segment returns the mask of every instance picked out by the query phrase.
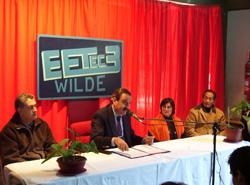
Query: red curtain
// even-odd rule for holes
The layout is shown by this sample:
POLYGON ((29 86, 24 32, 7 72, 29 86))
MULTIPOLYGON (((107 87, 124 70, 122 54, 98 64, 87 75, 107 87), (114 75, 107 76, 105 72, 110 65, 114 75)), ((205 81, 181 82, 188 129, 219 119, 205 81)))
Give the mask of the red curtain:
MULTIPOLYGON (((133 98, 131 108, 141 116, 146 117, 154 117, 159 111, 159 103, 163 97, 172 97, 176 103, 176 115, 185 119, 189 109, 200 102, 202 91, 210 87, 217 91, 218 96, 217 105, 223 109, 224 99, 224 75, 223 56, 221 10, 219 6, 189 6, 155 1, 131 0, 20 0, 1 0, 0 5, 0 54, 1 58, 0 73, 0 82, 1 86, 0 97, 0 129, 4 126, 10 118, 14 111, 13 101, 18 93, 25 92, 36 94, 36 40, 37 34, 43 34, 97 38, 104 39, 115 39, 122 40, 124 44, 123 59, 123 86, 131 90, 133 98)), ((48 100, 39 102, 39 116, 48 122, 55 136, 58 141, 67 136, 67 101, 48 100)), ((134 122, 133 126, 139 135, 145 135, 147 127, 134 122)))

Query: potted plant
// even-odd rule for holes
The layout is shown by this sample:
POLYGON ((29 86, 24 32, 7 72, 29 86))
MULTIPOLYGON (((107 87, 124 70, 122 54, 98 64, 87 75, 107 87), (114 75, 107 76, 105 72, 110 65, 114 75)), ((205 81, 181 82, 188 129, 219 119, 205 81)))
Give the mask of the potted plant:
POLYGON ((250 108, 250 104, 246 101, 241 101, 241 102, 234 106, 229 110, 228 117, 228 126, 225 131, 226 136, 227 136, 226 140, 230 142, 237 142, 241 140, 242 138, 242 131, 244 127, 244 125, 242 122, 242 121, 246 121, 250 120, 250 119, 248 116, 250 108))
POLYGON ((96 146, 94 142, 92 141, 89 143, 85 143, 85 144, 78 141, 72 141, 68 138, 63 140, 58 144, 52 144, 52 151, 45 159, 45 160, 41 162, 43 163, 56 156, 60 156, 57 160, 60 169, 59 172, 63 175, 73 175, 86 171, 84 167, 87 159, 79 154, 86 152, 93 152, 98 153, 97 147, 96 146))
POLYGON ((249 109, 250 111, 250 103, 249 103, 246 101, 241 101, 240 103, 234 106, 230 109, 230 113, 231 112, 241 119, 242 117, 245 121, 249 121, 250 120, 249 113, 250 115, 249 109))

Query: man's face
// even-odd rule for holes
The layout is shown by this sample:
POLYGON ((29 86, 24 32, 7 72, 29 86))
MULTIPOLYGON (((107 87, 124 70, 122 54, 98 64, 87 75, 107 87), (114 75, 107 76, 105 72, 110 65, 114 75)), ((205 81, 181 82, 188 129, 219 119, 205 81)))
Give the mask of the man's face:
POLYGON ((209 108, 211 108, 214 104, 215 100, 214 99, 214 94, 210 92, 206 92, 203 97, 202 102, 204 107, 209 108))
POLYGON ((118 100, 115 99, 113 102, 113 106, 116 113, 122 116, 123 115, 125 115, 127 111, 128 106, 129 107, 131 100, 131 96, 125 93, 123 93, 120 97, 120 99, 118 100))
POLYGON ((25 103, 24 107, 20 108, 18 108, 18 112, 22 120, 26 122, 26 123, 30 123, 37 118, 37 114, 36 101, 33 99, 27 99, 27 101, 25 103))
POLYGON ((167 103, 161 107, 161 113, 166 117, 170 117, 172 115, 173 109, 170 103, 167 103))

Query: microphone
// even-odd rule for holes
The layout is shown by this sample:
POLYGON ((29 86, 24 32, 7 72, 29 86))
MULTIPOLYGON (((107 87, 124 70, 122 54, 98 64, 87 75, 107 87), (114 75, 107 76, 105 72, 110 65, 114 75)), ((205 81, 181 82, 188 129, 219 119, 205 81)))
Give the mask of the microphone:
POLYGON ((176 122, 178 123, 174 126, 182 126, 191 124, 196 123, 200 123, 215 124, 218 128, 220 122, 218 122, 217 120, 216 125, 215 122, 205 122, 195 121, 179 120, 166 119, 152 118, 148 118, 140 117, 135 113, 129 109, 128 108, 124 108, 127 112, 129 116, 131 116, 144 125, 150 126, 161 125, 166 125, 166 121, 169 122, 176 122), (154 124, 146 123, 143 121, 156 121, 163 122, 165 123, 154 124))
MULTIPOLYGON (((182 120, 170 120, 155 118, 146 118, 140 117, 135 113, 129 109, 128 108, 124 108, 127 112, 129 116, 131 116, 144 125, 149 126, 162 125, 166 125, 165 121, 166 123, 166 121, 173 122, 181 122, 181 124, 177 124, 174 126, 183 126, 183 123, 188 121, 182 120), (146 123, 142 120, 149 121, 158 121, 163 122, 165 123, 155 124, 146 123)), ((194 123, 196 123, 195 121, 194 123)))
POLYGON ((136 113, 132 112, 130 109, 126 108, 127 111, 129 116, 131 116, 141 123, 143 123, 143 119, 139 117, 136 113))

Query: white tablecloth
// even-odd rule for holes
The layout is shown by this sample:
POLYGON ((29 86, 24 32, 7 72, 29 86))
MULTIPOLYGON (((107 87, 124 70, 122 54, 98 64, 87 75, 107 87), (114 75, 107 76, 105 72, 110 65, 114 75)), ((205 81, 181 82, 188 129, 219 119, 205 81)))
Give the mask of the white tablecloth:
MULTIPOLYGON (((87 159, 86 168, 86 172, 70 177, 61 176, 58 172, 58 166, 55 157, 42 165, 41 160, 37 160, 10 164, 5 167, 5 174, 7 181, 11 175, 22 180, 25 184, 68 185, 158 185, 166 181, 182 181, 189 185, 211 185, 211 171, 213 144, 213 136, 209 135, 204 136, 201 136, 164 142, 154 143, 154 146, 172 151, 168 153, 157 154, 135 159, 131 159, 115 154, 110 155, 89 153, 84 154, 87 159)), ((249 142, 244 141, 237 143, 229 143, 223 142, 224 136, 217 136, 216 178, 214 183, 217 185, 227 185, 231 184, 231 177, 229 167, 227 163, 228 157, 232 151, 236 148, 250 144, 249 142)))

